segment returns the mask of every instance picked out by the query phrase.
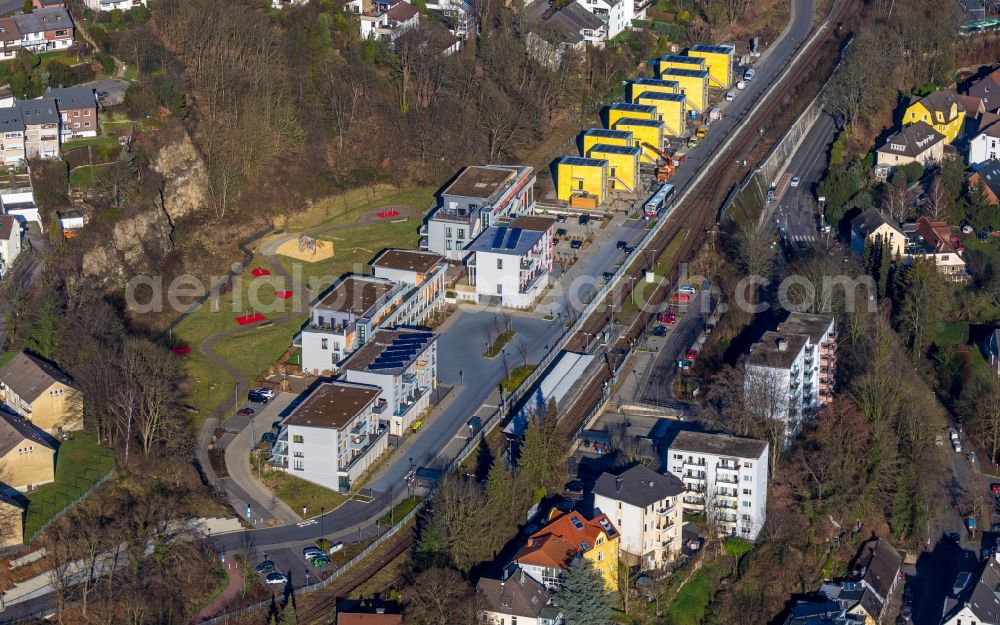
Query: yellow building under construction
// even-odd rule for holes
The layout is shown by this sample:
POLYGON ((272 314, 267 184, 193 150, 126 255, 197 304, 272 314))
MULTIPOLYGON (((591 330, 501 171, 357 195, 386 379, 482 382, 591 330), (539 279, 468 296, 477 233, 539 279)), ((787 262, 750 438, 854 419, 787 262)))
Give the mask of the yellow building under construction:
POLYGON ((608 186, 609 164, 607 160, 572 156, 565 156, 558 161, 556 168, 556 187, 558 199, 562 201, 572 201, 575 196, 584 196, 594 198, 598 205, 604 202, 608 186))
POLYGON ((623 117, 655 120, 657 115, 657 111, 655 107, 637 104, 620 102, 615 102, 610 105, 608 109, 607 128, 616 128, 617 121, 623 117))
POLYGON ((687 96, 687 106, 703 113, 707 107, 708 89, 708 70, 696 70, 668 68, 661 73, 661 79, 679 82, 679 91, 687 96))
POLYGON ((648 92, 678 93, 679 87, 678 82, 642 77, 627 82, 626 88, 626 92, 629 102, 635 103, 637 97, 643 93, 648 92))
POLYGON ((656 72, 659 76, 665 69, 682 69, 698 71, 707 71, 708 67, 705 59, 701 57, 681 55, 667 55, 651 61, 655 67, 656 72))
POLYGON ((641 147, 599 144, 593 147, 590 151, 591 158, 608 161, 608 185, 609 191, 624 191, 631 192, 636 190, 639 182, 641 147))
POLYGON ((719 45, 699 44, 690 48, 686 54, 690 57, 700 57, 705 59, 711 86, 724 89, 728 89, 733 84, 733 69, 735 57, 735 50, 734 46, 726 44, 719 45))
POLYGON ((656 163, 658 159, 656 152, 644 146, 645 143, 662 149, 663 144, 665 123, 660 120, 655 120, 632 118, 620 118, 615 125, 615 130, 627 130, 633 134, 634 145, 642 147, 641 161, 645 163, 656 163))
POLYGON ((686 98, 685 94, 673 93, 646 92, 638 96, 637 103, 655 106, 658 111, 658 119, 664 122, 664 134, 678 137, 684 134, 685 126, 686 98))
POLYGON ((591 149, 597 144, 614 145, 629 147, 634 145, 634 139, 632 133, 627 131, 610 129, 596 128, 584 131, 581 144, 581 154, 585 157, 589 157, 591 149))

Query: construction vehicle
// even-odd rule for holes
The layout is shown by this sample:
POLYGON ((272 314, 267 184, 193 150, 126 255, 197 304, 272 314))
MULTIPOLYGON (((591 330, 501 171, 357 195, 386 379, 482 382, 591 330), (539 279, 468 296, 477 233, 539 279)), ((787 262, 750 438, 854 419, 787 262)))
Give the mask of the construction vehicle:
POLYGON ((702 126, 697 129, 695 134, 698 139, 704 139, 708 132, 707 128, 704 126, 702 126))
POLYGON ((656 180, 659 182, 666 182, 674 173, 676 168, 676 164, 669 154, 663 150, 647 142, 643 142, 642 146, 653 151, 658 155, 659 159, 656 170, 656 180))

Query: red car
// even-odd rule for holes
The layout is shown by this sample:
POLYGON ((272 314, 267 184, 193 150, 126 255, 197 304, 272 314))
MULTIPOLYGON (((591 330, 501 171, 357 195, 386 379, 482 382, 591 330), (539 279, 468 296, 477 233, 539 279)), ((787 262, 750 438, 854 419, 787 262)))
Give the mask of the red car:
POLYGON ((657 315, 657 321, 665 324, 670 325, 676 322, 676 316, 674 312, 670 311, 671 312, 662 312, 657 315))
POLYGON ((237 415, 242 416, 253 416, 255 413, 254 409, 247 407, 245 407, 237 412, 237 415))
POLYGON ((673 302, 678 303, 686 303, 690 302, 691 296, 685 293, 675 293, 671 298, 673 302))
POLYGON ((1000 496, 1000 483, 993 483, 991 486, 991 492, 995 495, 996 495, 1000 496))
POLYGON ((696 359, 698 355, 698 351, 695 349, 689 349, 686 354, 686 358, 689 360, 694 360, 696 359))

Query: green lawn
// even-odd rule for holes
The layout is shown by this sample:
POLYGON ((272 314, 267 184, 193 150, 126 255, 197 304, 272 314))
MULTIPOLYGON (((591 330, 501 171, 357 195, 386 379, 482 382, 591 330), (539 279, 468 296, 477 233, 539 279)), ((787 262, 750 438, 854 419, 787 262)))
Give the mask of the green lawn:
POLYGON ((697 570, 674 598, 666 612, 665 622, 675 625, 699 625, 702 621, 709 605, 715 593, 718 581, 717 576, 710 563, 697 570))
POLYGON ((939 333, 935 340, 940 346, 945 347, 966 344, 968 338, 969 326, 968 322, 949 322, 941 324, 939 333))
POLYGON ((314 516, 320 513, 321 507, 325 512, 329 512, 343 503, 347 500, 346 496, 306 481, 289 473, 278 471, 269 471, 262 474, 262 482, 298 514, 302 515, 303 505, 309 509, 303 518, 314 516))
POLYGON ((412 511, 417 505, 421 501, 422 497, 411 495, 393 508, 391 513, 387 513, 379 519, 379 523, 383 526, 390 527, 412 511))
POLYGON ((521 365, 513 369, 501 382, 504 392, 510 393, 517 389, 534 370, 537 367, 534 365, 521 365))
POLYGON ((69 183, 70 187, 87 188, 91 188, 95 187, 96 173, 98 169, 107 165, 106 163, 101 165, 84 165, 73 169, 69 175, 69 183))
POLYGON ((216 353, 230 362, 246 375, 251 378, 266 369, 268 365, 276 361, 289 349, 292 339, 301 327, 308 315, 303 314, 281 324, 259 328, 246 333, 224 339, 216 343, 216 353))
POLYGON ((110 450, 100 445, 94 436, 85 432, 75 432, 72 439, 63 442, 58 449, 54 482, 40 487, 35 491, 26 495, 29 502, 24 528, 25 541, 30 540, 42 526, 59 513, 69 504, 82 495, 95 483, 107 474, 114 466, 114 460, 110 450))
POLYGON ((512 330, 508 330, 499 334, 489 346, 487 350, 482 354, 486 358, 494 358, 500 355, 502 351, 510 342, 514 337, 516 333, 512 330))
POLYGON ((357 218, 376 208, 383 206, 402 205, 408 206, 415 211, 415 217, 419 221, 430 207, 437 189, 429 187, 417 187, 406 189, 398 189, 385 184, 374 187, 356 189, 343 194, 318 201, 304 211, 287 217, 282 227, 290 231, 299 231, 327 225, 348 224, 356 223, 357 218))
POLYGON ((107 149, 112 149, 118 145, 117 141, 114 137, 103 135, 102 136, 73 139, 62 143, 61 148, 64 153, 80 148, 91 146, 95 146, 107 149))

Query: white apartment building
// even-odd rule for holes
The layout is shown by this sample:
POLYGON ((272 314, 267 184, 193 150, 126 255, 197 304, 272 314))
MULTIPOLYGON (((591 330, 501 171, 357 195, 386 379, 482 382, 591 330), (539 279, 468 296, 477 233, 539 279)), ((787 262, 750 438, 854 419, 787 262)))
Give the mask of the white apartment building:
POLYGON ((998 143, 1000 143, 1000 123, 993 123, 984 129, 969 142, 968 161, 969 165, 976 165, 986 161, 1000 158, 1000 149, 998 149, 998 143))
POLYGON ((756 540, 765 522, 768 480, 768 445, 765 441, 702 432, 680 431, 668 448, 668 470, 682 481, 685 487, 682 503, 684 510, 693 513, 704 513, 709 524, 715 526, 720 535, 738 536, 752 541, 756 540))
POLYGON ((775 330, 764 333, 760 341, 752 345, 745 369, 745 406, 759 418, 783 419, 786 424, 786 436, 789 441, 799 430, 803 421, 832 400, 836 358, 836 335, 833 316, 801 313, 791 313, 775 330))
POLYGON ((476 300, 478 304, 495 304, 515 308, 529 308, 542 294, 547 286, 553 260, 552 232, 555 219, 535 216, 522 216, 511 222, 487 228, 468 248, 470 253, 466 260, 469 284, 473 287, 476 300))
POLYGON ((65 8, 43 8, 34 10, 30 13, 16 13, 12 18, 21 36, 21 47, 34 52, 41 52, 70 48, 74 43, 74 26, 69 13, 65 8))
POLYGON ((0 215, 0 276, 5 275, 21 252, 22 245, 22 241, 21 237, 22 231, 20 222, 13 216, 9 215, 0 215))
POLYGON ((441 191, 437 205, 429 214, 420 229, 420 248, 443 255, 448 261, 460 261, 466 257, 465 247, 478 237, 481 232, 504 217, 532 213, 534 208, 534 186, 536 178, 533 168, 521 165, 486 165, 467 167, 441 191))
POLYGON ((270 458, 271 464, 306 480, 336 491, 348 492, 353 484, 387 449, 388 426, 380 420, 376 410, 382 390, 378 387, 339 381, 321 383, 285 418, 270 458))
POLYGON ((410 289, 402 304, 389 314, 381 326, 386 327, 416 325, 426 323, 428 316, 440 310, 444 306, 446 264, 442 256, 432 252, 398 249, 387 249, 370 263, 375 277, 387 279, 396 283, 408 285, 410 289))
POLYGON ((656 569, 673 560, 681 550, 682 507, 679 500, 685 489, 684 483, 672 474, 661 474, 640 463, 616 476, 606 472, 599 477, 593 486, 594 508, 611 518, 620 533, 619 550, 636 557, 643 570, 656 569))
POLYGON ((412 425, 417 416, 430 406, 431 391, 436 387, 437 357, 436 336, 430 332, 399 328, 394 330, 380 330, 373 334, 366 344, 351 355, 341 366, 346 381, 380 387, 381 391, 376 412, 382 420, 389 422, 390 434, 399 436, 412 425))
POLYGON ((631 28, 633 19, 643 19, 645 12, 644 3, 637 3, 633 0, 576 0, 577 4, 600 19, 606 26, 607 35, 608 39, 612 39, 626 29, 631 28), (641 15, 636 15, 637 4, 641 8, 641 15))
MULTIPOLYGON (((147 6, 147 0, 85 0, 86 7, 94 11, 110 11, 115 9, 128 10, 140 6, 147 6)), ((273 4, 280 0, 272 0, 273 4)))

